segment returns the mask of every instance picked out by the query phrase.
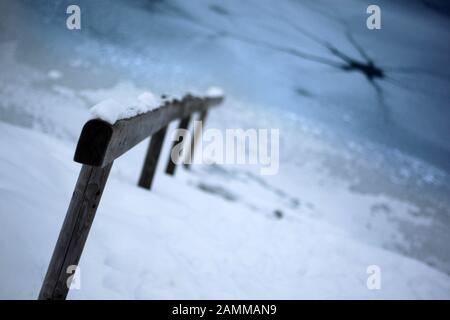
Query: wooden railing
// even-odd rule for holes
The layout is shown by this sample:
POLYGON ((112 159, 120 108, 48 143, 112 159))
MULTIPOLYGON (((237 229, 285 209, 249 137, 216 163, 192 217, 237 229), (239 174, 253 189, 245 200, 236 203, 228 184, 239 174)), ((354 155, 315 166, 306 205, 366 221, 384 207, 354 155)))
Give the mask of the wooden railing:
MULTIPOLYGON (((74 160, 83 164, 55 248, 44 280, 39 295, 38 299, 66 299, 72 278, 67 269, 71 266, 77 266, 79 261, 114 160, 129 150, 147 137, 151 137, 138 185, 150 190, 167 129, 171 121, 181 119, 178 129, 187 129, 194 113, 200 113, 200 120, 204 121, 209 108, 218 105, 223 101, 223 97, 210 97, 200 98, 187 95, 181 100, 173 100, 154 110, 128 119, 119 120, 113 125, 98 119, 88 121, 83 128, 75 152, 74 160)), ((165 173, 173 175, 177 166, 170 157, 165 173)), ((188 152, 193 152, 198 133, 194 133, 191 144, 188 148, 188 152)))

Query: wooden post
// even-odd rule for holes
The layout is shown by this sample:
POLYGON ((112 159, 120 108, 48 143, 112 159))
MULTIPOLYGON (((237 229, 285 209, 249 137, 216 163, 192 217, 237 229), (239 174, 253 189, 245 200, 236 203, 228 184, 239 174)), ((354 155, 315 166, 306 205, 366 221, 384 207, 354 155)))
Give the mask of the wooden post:
POLYGON ((77 266, 79 262, 84 246, 105 186, 113 162, 103 167, 95 167, 87 165, 82 166, 68 210, 61 230, 38 298, 41 300, 55 299, 62 300, 66 299, 70 285, 70 276, 67 272, 68 266, 77 266))
MULTIPOLYGON (((195 153, 195 149, 199 139, 201 138, 201 132, 202 134, 201 126, 198 126, 194 128, 194 134, 193 134, 191 143, 190 148, 187 149, 185 161, 183 165, 186 169, 189 169, 195 153)), ((207 115, 207 110, 205 110, 201 112, 201 113, 198 120, 196 121, 200 121, 203 127, 203 125, 206 119, 207 115)))
MULTIPOLYGON (((178 141, 174 141, 171 149, 170 150, 169 160, 167 165, 166 172, 166 173, 170 175, 174 175, 176 167, 176 163, 175 163, 172 161, 171 152, 174 147, 180 142, 178 141)), ((186 129, 188 128, 191 117, 191 115, 189 115, 181 120, 179 125, 178 129, 186 129)), ((183 141, 181 143, 185 144, 187 142, 183 141)))
MULTIPOLYGON (((114 125, 100 119, 93 119, 84 124, 74 156, 75 161, 83 164, 72 196, 71 201, 38 297, 40 299, 66 299, 71 284, 73 267, 77 268, 86 241, 110 171, 114 160, 148 137, 153 135, 146 158, 140 179, 139 185, 150 188, 168 124, 173 120, 181 118, 179 129, 187 129, 193 112, 201 112, 211 107, 219 105, 225 97, 209 97, 201 98, 185 95, 181 101, 175 99, 154 110, 130 118, 118 120, 114 125)), ((173 176, 176 166, 170 159, 165 172, 173 176)), ((174 142, 175 147, 179 142, 174 142)))
POLYGON ((158 161, 164 140, 167 129, 167 125, 151 136, 151 137, 146 156, 144 162, 140 177, 138 184, 139 186, 147 189, 151 189, 152 184, 158 161))

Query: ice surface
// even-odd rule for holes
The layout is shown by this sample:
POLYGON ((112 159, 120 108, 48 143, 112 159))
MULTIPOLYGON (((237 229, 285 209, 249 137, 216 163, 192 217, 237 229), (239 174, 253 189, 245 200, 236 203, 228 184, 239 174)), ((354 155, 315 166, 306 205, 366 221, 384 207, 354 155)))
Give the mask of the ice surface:
POLYGON ((58 70, 53 70, 55 69, 48 71, 48 77, 54 80, 57 80, 61 78, 62 77, 62 73, 58 70))

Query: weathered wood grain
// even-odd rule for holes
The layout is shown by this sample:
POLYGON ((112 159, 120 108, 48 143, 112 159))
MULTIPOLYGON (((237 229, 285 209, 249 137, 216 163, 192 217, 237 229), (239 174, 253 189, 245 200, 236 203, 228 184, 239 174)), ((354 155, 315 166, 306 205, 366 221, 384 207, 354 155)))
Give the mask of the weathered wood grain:
POLYGON ((66 298, 69 289, 68 278, 72 275, 67 273, 67 268, 72 265, 78 265, 83 249, 106 183, 112 164, 111 163, 102 168, 83 165, 80 172, 64 222, 61 230, 38 298, 41 300, 62 300, 66 298))

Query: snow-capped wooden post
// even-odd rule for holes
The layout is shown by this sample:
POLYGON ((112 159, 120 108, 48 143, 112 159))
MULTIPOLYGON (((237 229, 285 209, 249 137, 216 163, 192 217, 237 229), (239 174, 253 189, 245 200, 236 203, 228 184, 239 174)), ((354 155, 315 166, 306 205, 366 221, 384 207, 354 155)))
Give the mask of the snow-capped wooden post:
POLYGON ((188 95, 181 100, 173 100, 156 109, 111 123, 98 119, 89 120, 83 127, 75 152, 74 160, 83 164, 52 257, 39 294, 39 299, 66 299, 73 277, 73 271, 77 268, 104 189, 114 160, 148 137, 153 135, 145 162, 139 185, 150 186, 152 182, 153 176, 167 127, 172 120, 181 119, 180 128, 187 128, 191 115, 195 112, 202 112, 211 107, 219 104, 223 101, 223 97, 213 97, 199 98, 188 95))
MULTIPOLYGON (((172 160, 175 160, 177 163, 179 159, 180 158, 172 159, 172 152, 169 156, 169 159, 166 170, 166 173, 170 175, 174 175, 176 167, 176 163, 172 160)), ((191 117, 190 114, 189 116, 182 119, 181 120, 178 127, 178 130, 185 130, 188 128, 191 117)), ((186 145, 189 141, 184 141, 180 142, 178 141, 174 141, 171 150, 179 143, 186 145)), ((186 148, 191 148, 189 147, 191 146, 187 145, 186 148)))
POLYGON ((141 173, 138 184, 139 186, 147 189, 151 189, 152 184, 157 165, 160 155, 166 133, 167 129, 167 126, 159 130, 159 131, 152 135, 150 141, 146 155, 141 173))
POLYGON ((183 166, 187 169, 189 169, 194 157, 196 147, 200 138, 201 138, 202 130, 202 126, 203 126, 207 116, 207 110, 205 110, 200 113, 199 119, 197 121, 201 123, 201 125, 197 126, 194 127, 194 131, 191 142, 190 146, 191 147, 187 149, 186 154, 186 159, 183 164, 183 166))

